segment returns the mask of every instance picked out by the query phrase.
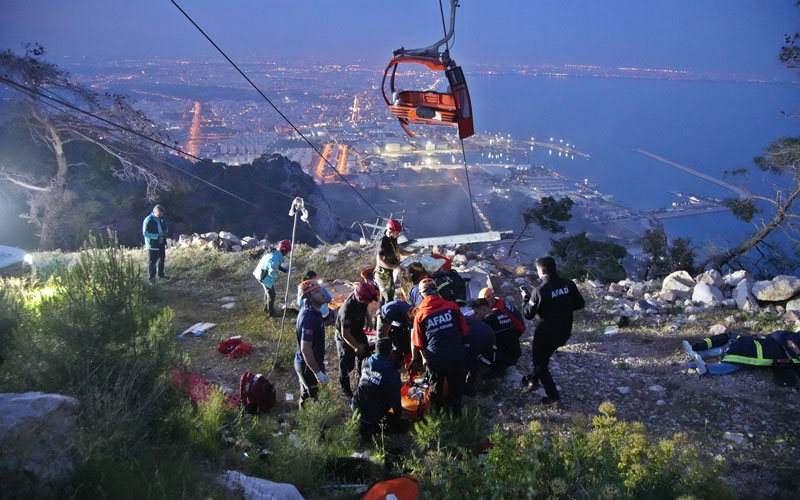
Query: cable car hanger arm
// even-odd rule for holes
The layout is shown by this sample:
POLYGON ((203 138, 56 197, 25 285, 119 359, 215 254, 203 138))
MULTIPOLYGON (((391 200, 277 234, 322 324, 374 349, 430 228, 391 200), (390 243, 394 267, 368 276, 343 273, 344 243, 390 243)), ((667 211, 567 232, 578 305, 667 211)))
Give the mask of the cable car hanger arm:
POLYGON ((447 44, 452 38, 454 34, 456 7, 458 7, 458 0, 450 0, 451 10, 450 23, 449 30, 442 39, 427 47, 415 49, 406 49, 402 47, 393 51, 393 56, 412 55, 431 57, 438 57, 443 56, 443 60, 449 59, 449 50, 440 53, 439 50, 441 46, 447 44))

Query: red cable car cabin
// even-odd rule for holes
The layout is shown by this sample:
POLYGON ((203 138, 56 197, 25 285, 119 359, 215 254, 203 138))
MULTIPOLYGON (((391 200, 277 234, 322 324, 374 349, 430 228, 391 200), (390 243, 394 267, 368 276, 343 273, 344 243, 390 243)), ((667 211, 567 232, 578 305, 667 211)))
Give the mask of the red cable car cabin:
POLYGON ((462 69, 444 54, 433 56, 402 53, 395 55, 385 70, 382 85, 383 96, 393 115, 397 117, 402 127, 410 136, 415 137, 407 125, 412 124, 443 125, 454 125, 459 128, 459 139, 464 139, 474 134, 473 120, 470 97, 462 69), (444 71, 449 83, 448 92, 396 90, 395 77, 398 65, 402 63, 415 63, 424 65, 433 71, 444 71), (385 80, 391 71, 388 95, 385 80))

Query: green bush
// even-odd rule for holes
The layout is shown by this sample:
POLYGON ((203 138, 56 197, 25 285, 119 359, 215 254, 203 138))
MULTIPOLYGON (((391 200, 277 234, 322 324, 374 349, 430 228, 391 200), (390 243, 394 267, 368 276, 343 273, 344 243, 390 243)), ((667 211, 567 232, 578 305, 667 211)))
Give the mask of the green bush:
POLYGON ((17 278, 4 278, 0 280, 0 364, 2 364, 7 350, 11 342, 12 336, 14 331, 19 325, 22 320, 24 307, 23 296, 25 292, 25 282, 17 278))
MULTIPOLYGON (((35 390, 69 395, 80 400, 78 435, 79 476, 86 473, 87 465, 104 463, 125 465, 132 470, 143 467, 136 461, 153 446, 151 440, 176 397, 168 386, 174 354, 174 315, 168 307, 160 312, 148 303, 138 268, 114 243, 102 249, 93 241, 69 264, 58 262, 54 275, 46 282, 33 285, 19 295, 23 305, 6 360, 2 365, 4 390, 29 391, 35 390), (121 452, 128 458, 120 463, 121 452)), ((67 487, 81 489, 86 485, 78 478, 78 483, 67 487)), ((101 477, 109 479, 116 477, 110 471, 101 477)))
POLYGON ((426 466, 429 473, 420 485, 424 496, 442 499, 479 498, 578 498, 593 499, 646 498, 653 499, 694 498, 734 498, 734 492, 717 478, 724 463, 705 463, 683 433, 675 434, 672 438, 654 443, 647 436, 643 424, 619 422, 614 415, 616 410, 611 403, 604 403, 590 426, 576 422, 568 431, 554 435, 546 435, 539 423, 533 422, 526 433, 518 437, 508 436, 496 428, 490 438, 494 448, 484 455, 461 455, 456 461, 454 453, 437 450, 428 453, 426 466))

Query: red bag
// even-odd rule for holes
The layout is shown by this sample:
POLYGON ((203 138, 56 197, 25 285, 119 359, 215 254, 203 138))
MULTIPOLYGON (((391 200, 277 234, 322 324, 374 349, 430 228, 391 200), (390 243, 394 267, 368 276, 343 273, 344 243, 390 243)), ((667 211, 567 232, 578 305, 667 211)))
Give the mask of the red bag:
POLYGON ((268 379, 262 375, 249 372, 245 372, 240 378, 240 400, 245 410, 249 413, 254 414, 266 412, 274 406, 276 402, 276 389, 268 379))
POLYGON ((218 352, 224 355, 235 358, 243 357, 249 355, 253 348, 248 344, 244 343, 240 338, 231 338, 223 341, 218 344, 218 352))

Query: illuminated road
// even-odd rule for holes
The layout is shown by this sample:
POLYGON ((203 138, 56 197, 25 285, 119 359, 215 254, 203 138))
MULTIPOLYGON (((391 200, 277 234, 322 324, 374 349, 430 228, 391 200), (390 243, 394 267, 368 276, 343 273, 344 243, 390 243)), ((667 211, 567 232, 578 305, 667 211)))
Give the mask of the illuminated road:
POLYGON ((331 153, 332 149, 332 145, 329 143, 324 146, 321 155, 317 162, 316 172, 319 179, 325 179, 325 171, 328 161, 328 157, 331 153))
POLYGON ((201 111, 202 107, 200 101, 195 101, 193 108, 193 116, 189 134, 189 138, 187 148, 189 154, 195 157, 199 157, 201 118, 201 111))

